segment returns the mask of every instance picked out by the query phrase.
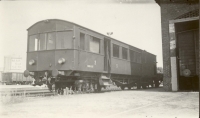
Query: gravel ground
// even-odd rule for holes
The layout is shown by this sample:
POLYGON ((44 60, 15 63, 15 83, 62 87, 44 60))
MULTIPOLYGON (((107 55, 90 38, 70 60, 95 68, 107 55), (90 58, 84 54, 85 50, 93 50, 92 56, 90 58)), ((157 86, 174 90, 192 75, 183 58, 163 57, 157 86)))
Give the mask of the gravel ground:
POLYGON ((21 101, 21 102, 3 105, 1 103, 1 108, 0 117, 3 118, 64 118, 199 118, 199 92, 166 92, 161 88, 148 88, 150 89, 116 91, 97 93, 83 94, 63 96, 42 97, 38 97, 21 101))

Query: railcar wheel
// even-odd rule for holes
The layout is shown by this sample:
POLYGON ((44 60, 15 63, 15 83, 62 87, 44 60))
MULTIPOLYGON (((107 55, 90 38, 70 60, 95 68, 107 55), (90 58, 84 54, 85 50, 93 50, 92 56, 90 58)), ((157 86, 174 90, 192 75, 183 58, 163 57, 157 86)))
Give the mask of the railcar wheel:
POLYGON ((146 89, 146 85, 142 85, 142 88, 145 89, 146 89))
POLYGON ((140 89, 141 87, 141 86, 138 82, 137 84, 137 89, 140 89))
POLYGON ((98 83, 97 88, 97 92, 101 92, 101 87, 98 83))
POLYGON ((152 89, 154 86, 154 84, 152 80, 151 87, 152 89))
POLYGON ((128 89, 131 90, 131 86, 129 86, 128 89))
POLYGON ((155 81, 155 87, 158 88, 159 86, 159 81, 155 81))
POLYGON ((97 88, 97 92, 101 92, 101 87, 99 85, 97 88))
POLYGON ((52 86, 53 85, 49 84, 47 86, 50 92, 52 92, 52 86))
POLYGON ((58 89, 56 84, 54 84, 56 83, 52 84, 52 91, 55 95, 56 94, 58 93, 58 89))
POLYGON ((120 86, 120 87, 123 91, 125 87, 124 86, 120 86))

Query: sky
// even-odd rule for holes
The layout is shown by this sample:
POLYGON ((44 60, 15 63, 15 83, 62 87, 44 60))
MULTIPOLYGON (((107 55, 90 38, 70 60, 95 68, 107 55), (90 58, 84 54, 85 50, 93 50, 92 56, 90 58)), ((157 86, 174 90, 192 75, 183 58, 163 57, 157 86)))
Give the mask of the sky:
POLYGON ((112 0, 103 0, 100 2, 93 0, 82 0, 64 1, 60 1, 4 1, 0 2, 0 63, 0 67, 4 67, 4 56, 10 55, 14 55, 22 57, 22 69, 25 70, 26 66, 27 38, 27 30, 30 26, 39 21, 47 19, 60 19, 70 21, 106 35, 107 32, 113 32, 113 36, 112 34, 111 37, 126 43, 147 51, 156 55, 157 57, 157 67, 163 67, 162 55, 161 22, 160 9, 159 5, 154 2, 154 0, 148 0, 151 2, 135 3, 124 3, 119 0, 115 0, 115 2, 112 0))

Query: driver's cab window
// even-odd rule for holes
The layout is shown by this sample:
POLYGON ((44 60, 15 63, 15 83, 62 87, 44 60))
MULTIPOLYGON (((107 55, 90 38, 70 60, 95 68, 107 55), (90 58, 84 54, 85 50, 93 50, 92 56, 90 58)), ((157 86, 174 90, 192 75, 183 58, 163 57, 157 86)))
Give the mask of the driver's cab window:
POLYGON ((39 40, 37 35, 33 35, 29 36, 29 51, 37 51, 38 49, 38 42, 39 40))

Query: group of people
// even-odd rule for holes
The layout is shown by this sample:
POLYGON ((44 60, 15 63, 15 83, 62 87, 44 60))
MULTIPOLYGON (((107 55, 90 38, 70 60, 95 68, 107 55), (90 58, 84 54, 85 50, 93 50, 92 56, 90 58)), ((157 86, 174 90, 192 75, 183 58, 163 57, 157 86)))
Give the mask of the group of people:
POLYGON ((47 76, 42 77, 44 76, 40 76, 38 80, 37 81, 34 77, 32 85, 37 86, 35 85, 44 86, 46 87, 48 85, 47 80, 47 76))

